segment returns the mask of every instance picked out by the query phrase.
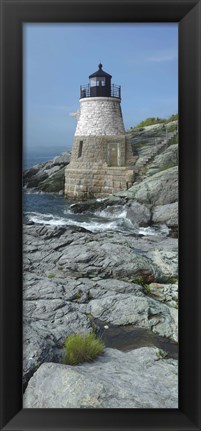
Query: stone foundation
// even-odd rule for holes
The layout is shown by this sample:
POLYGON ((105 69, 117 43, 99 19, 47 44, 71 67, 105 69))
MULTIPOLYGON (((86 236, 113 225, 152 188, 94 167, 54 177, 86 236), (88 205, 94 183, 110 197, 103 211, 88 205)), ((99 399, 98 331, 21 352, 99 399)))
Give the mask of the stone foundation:
POLYGON ((113 167, 90 169, 71 169, 70 165, 68 165, 65 172, 65 198, 80 199, 82 200, 92 198, 105 197, 115 192, 128 189, 133 184, 134 180, 134 175, 133 170, 130 170, 126 167, 113 167))

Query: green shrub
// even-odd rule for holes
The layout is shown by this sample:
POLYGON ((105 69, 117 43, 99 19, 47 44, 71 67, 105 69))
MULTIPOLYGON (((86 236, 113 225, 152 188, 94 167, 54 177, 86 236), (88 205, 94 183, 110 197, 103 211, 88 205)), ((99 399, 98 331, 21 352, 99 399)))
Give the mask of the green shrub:
POLYGON ((130 128, 131 131, 137 129, 152 125, 161 124, 167 124, 170 122, 178 120, 178 114, 174 114, 167 118, 168 119, 156 117, 151 117, 147 118, 139 123, 135 126, 130 128))
POLYGON ((78 334, 70 334, 65 341, 64 345, 66 352, 65 363, 71 365, 75 365, 80 363, 85 362, 93 361, 95 358, 103 353, 105 347, 102 341, 93 333, 84 335, 78 334))
POLYGON ((144 281, 142 276, 140 275, 136 275, 134 279, 132 279, 132 283, 143 286, 144 285, 144 281))
POLYGON ((170 116, 166 122, 169 122, 178 120, 178 113, 176 114, 174 114, 170 116))
POLYGON ((47 276, 49 277, 47 278, 52 279, 56 277, 56 275, 52 273, 47 276))

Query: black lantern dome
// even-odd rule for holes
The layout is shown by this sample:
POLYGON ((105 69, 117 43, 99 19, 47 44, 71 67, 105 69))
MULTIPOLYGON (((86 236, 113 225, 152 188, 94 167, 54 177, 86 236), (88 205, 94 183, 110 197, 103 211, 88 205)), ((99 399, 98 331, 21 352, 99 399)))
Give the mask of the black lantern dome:
POLYGON ((120 98, 120 93, 121 87, 113 84, 111 84, 111 78, 113 77, 102 69, 103 65, 100 63, 98 66, 99 69, 95 72, 93 74, 89 75, 89 84, 86 86, 81 86, 80 91, 80 98, 89 97, 115 97, 120 98))

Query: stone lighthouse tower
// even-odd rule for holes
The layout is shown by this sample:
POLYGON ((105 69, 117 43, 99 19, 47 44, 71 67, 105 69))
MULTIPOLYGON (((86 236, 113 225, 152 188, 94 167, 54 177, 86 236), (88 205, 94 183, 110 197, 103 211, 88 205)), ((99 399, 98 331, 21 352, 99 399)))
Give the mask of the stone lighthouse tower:
POLYGON ((82 199, 102 197, 109 195, 116 191, 127 189, 133 184, 134 178, 133 170, 131 166, 134 162, 131 146, 126 138, 121 109, 121 87, 111 83, 112 76, 104 71, 100 63, 97 71, 89 76, 89 84, 80 86, 80 106, 77 123, 71 155, 71 160, 65 171, 65 197, 75 199, 82 199))

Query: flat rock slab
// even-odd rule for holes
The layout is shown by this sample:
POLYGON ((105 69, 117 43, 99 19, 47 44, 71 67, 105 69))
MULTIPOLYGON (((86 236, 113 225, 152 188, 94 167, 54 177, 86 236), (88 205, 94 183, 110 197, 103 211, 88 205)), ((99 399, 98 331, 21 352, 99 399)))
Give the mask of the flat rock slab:
POLYGON ((147 408, 178 408, 178 364, 176 360, 170 359, 161 359, 158 348, 142 348, 125 353, 114 349, 106 349, 104 354, 92 363, 87 363, 77 366, 73 366, 51 363, 43 363, 30 380, 24 395, 24 408, 147 408))
POLYGON ((136 296, 134 290, 132 294, 108 294, 99 299, 95 299, 90 301, 87 308, 87 312, 91 314, 96 318, 98 318, 103 321, 118 326, 132 324, 140 327, 144 327, 150 329, 157 334, 172 339, 173 341, 177 341, 177 331, 178 319, 176 310, 172 310, 166 305, 154 300, 147 296, 136 296))
POLYGON ((171 238, 161 237, 154 238, 146 237, 146 239, 140 238, 130 235, 126 235, 120 232, 107 232, 94 234, 86 231, 80 232, 75 229, 65 228, 53 228, 45 226, 26 226, 24 229, 24 271, 42 275, 49 275, 53 273, 57 276, 95 277, 101 275, 102 278, 117 278, 131 280, 135 275, 140 273, 144 278, 144 282, 166 282, 169 277, 177 277, 178 271, 177 241, 171 238))

